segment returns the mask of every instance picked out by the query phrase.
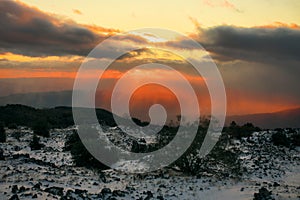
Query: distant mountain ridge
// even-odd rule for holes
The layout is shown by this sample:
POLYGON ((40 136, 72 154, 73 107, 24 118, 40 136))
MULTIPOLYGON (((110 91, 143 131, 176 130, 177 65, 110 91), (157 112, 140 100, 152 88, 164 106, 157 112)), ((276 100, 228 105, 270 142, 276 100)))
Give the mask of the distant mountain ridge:
MULTIPOLYGON (((286 110, 278 112, 270 113, 264 113, 243 115, 226 116, 226 124, 228 125, 231 121, 235 121, 237 123, 241 125, 250 122, 259 127, 264 128, 300 128, 300 107, 294 109, 286 110)), ((20 104, 29 106, 37 108, 52 108, 60 106, 72 107, 72 91, 59 91, 57 92, 48 92, 36 93, 16 94, 0 97, 0 105, 13 104, 20 104)))
POLYGON ((226 119, 226 124, 228 124, 232 121, 234 121, 239 124, 244 124, 248 122, 250 122, 262 128, 300 128, 300 107, 298 108, 292 109, 271 113, 264 113, 254 114, 242 115, 228 116, 226 119))
POLYGON ((33 107, 38 108, 51 108, 59 106, 68 106, 68 107, 72 106, 72 91, 58 91, 56 92, 47 92, 27 93, 13 94, 11 95, 0 97, 0 105, 13 104, 19 104, 33 107))
MULTIPOLYGON (((2 122, 7 126, 13 124, 24 126, 32 127, 38 123, 44 123, 44 122, 48 124, 50 128, 64 128, 75 125, 74 124, 72 112, 72 107, 65 107, 59 106, 61 107, 39 109, 23 105, 17 104, 9 104, 5 106, 0 106, 0 122, 2 122)), ((96 115, 99 121, 99 123, 104 124, 110 126, 116 126, 115 119, 116 118, 120 120, 126 120, 116 115, 112 116, 114 115, 110 112, 102 109, 96 109, 96 115)), ((90 121, 85 114, 87 110, 90 110, 90 108, 75 108, 77 109, 81 109, 83 114, 84 115, 80 116, 82 121, 90 122, 90 121)))

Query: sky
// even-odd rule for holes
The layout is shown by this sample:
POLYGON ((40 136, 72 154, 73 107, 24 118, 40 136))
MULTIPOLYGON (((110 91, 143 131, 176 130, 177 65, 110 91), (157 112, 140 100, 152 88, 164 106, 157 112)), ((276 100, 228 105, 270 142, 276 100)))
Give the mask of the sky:
MULTIPOLYGON (((230 0, 148 1, 122 0, 102 1, 93 0, 89 1, 78 0, 70 1, 64 0, 42 1, 35 0, 9 1, 0 1, 0 96, 23 93, 71 90, 77 71, 82 63, 100 59, 104 62, 111 59, 112 51, 121 51, 133 46, 154 45, 171 48, 173 52, 182 52, 191 58, 201 58, 204 64, 206 52, 216 64, 224 81, 227 97, 227 115, 273 112, 293 108, 300 107, 299 73, 300 69, 300 1, 296 0, 230 0), (150 27, 168 29, 181 33, 193 39, 204 47, 205 52, 195 50, 194 46, 182 38, 168 38, 164 40, 150 36, 134 34, 121 35, 113 40, 108 46, 98 51, 101 56, 88 61, 84 60, 91 50, 104 40, 126 31, 150 27)), ((96 94, 96 105, 111 110, 109 101, 114 84, 133 66, 155 61, 166 64, 182 72, 191 85, 199 90, 197 95, 201 109, 209 113, 210 101, 205 84, 205 77, 199 77, 184 60, 169 52, 164 52, 153 49, 143 48, 137 51, 130 52, 116 60, 108 71, 104 73, 101 79, 103 88, 96 94)), ((179 109, 173 94, 164 88, 156 85, 148 85, 142 90, 138 90, 131 99, 130 105, 135 116, 141 117, 142 113, 146 113, 150 105, 160 103, 174 114, 178 113, 179 109)), ((132 71, 131 81, 123 86, 123 92, 131 84, 135 84, 138 80, 154 77, 158 80, 169 81, 179 85, 180 81, 174 78, 170 71, 157 67, 132 71)), ((184 95, 184 90, 179 91, 184 95)), ((86 79, 90 79, 89 74, 86 79)))

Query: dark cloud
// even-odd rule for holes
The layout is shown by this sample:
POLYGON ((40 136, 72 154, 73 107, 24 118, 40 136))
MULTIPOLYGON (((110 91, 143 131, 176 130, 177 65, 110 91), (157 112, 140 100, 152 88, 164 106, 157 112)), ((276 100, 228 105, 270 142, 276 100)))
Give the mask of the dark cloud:
POLYGON ((221 58, 221 60, 235 60, 256 61, 264 63, 272 63, 279 62, 282 64, 285 62, 300 62, 300 29, 294 29, 286 27, 270 28, 244 28, 228 26, 219 26, 205 30, 201 29, 197 40, 209 51, 210 51, 215 58, 221 58))
POLYGON ((128 59, 135 58, 142 55, 143 53, 147 53, 153 56, 154 56, 154 54, 150 49, 146 48, 143 48, 139 49, 129 52, 125 54, 124 54, 117 59, 120 61, 126 60, 128 59))
POLYGON ((5 52, 10 52, 23 55, 34 56, 61 55, 80 55, 85 56, 100 42, 109 36, 118 32, 118 30, 110 29, 106 29, 102 27, 83 25, 78 24, 70 20, 64 20, 57 17, 41 11, 36 8, 28 6, 20 2, 12 1, 0 1, 0 51, 5 52))
POLYGON ((199 45, 196 45, 192 40, 188 39, 179 39, 175 41, 168 41, 162 44, 173 48, 185 49, 190 50, 195 49, 199 49, 199 45))

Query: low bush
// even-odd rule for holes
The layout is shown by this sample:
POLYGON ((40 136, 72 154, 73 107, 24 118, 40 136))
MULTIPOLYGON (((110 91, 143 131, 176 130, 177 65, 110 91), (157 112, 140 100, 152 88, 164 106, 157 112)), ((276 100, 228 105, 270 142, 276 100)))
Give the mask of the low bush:
POLYGON ((6 133, 4 127, 4 125, 1 121, 0 123, 0 141, 1 143, 6 142, 6 133))
POLYGON ((274 145, 278 146, 282 145, 283 146, 289 147, 291 143, 290 139, 287 137, 286 133, 280 131, 275 133, 272 136, 272 141, 274 145))
POLYGON ((43 146, 40 142, 40 138, 35 134, 34 134, 31 141, 29 145, 32 151, 33 150, 40 150, 43 146))
POLYGON ((300 133, 294 133, 291 138, 292 142, 292 144, 296 146, 300 146, 300 133))
POLYGON ((233 177, 239 175, 241 168, 238 152, 231 150, 226 150, 227 143, 229 142, 229 138, 227 134, 223 133, 217 143, 209 154, 204 157, 200 157, 199 152, 203 142, 206 131, 200 129, 197 134, 195 139, 190 147, 174 164, 175 166, 179 167, 180 170, 186 174, 191 175, 198 175, 205 172, 208 173, 213 174, 217 176, 229 176, 230 173, 233 177))
POLYGON ((225 128, 225 132, 226 132, 233 137, 237 139, 240 139, 244 137, 249 137, 251 136, 253 132, 261 131, 261 129, 260 128, 255 126, 251 123, 247 123, 241 126, 240 126, 234 121, 232 121, 230 125, 230 126, 225 128))
POLYGON ((48 122, 45 120, 39 120, 33 125, 32 129, 34 132, 34 134, 45 137, 49 137, 50 135, 48 122))
POLYGON ((104 164, 99 161, 90 154, 81 141, 77 132, 75 131, 70 135, 68 136, 65 145, 64 150, 69 151, 71 151, 72 157, 75 164, 80 167, 95 168, 100 170, 104 170, 109 168, 104 164))

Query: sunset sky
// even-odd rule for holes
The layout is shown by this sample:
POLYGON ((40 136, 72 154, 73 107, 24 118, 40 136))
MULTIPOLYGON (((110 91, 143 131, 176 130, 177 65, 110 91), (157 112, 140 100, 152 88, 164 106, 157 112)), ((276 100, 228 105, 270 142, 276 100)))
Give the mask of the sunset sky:
MULTIPOLYGON (((300 0, 228 0, 152 1, 125 1, 119 0, 103 1, 93 0, 89 1, 77 0, 72 1, 62 0, 43 1, 35 0, 11 1, 2 0, 0 4, 0 96, 23 93, 72 90, 73 82, 78 69, 90 51, 99 43, 109 37, 125 31, 150 27, 170 29, 184 34, 200 43, 207 51, 217 65, 223 78, 227 95, 227 111, 229 115, 253 113, 272 112, 293 108, 300 107, 300 11, 300 0)), ((109 97, 113 85, 126 71, 128 66, 140 64, 157 60, 181 70, 194 87, 205 88, 204 79, 194 74, 189 65, 180 58, 166 52, 145 49, 122 56, 102 77, 106 89, 98 94, 98 106, 109 109, 109 103, 105 102, 109 97)), ((175 50, 193 51, 193 46, 180 38, 173 38, 169 41, 153 41, 154 39, 139 35, 130 35, 118 38, 110 47, 101 51, 101 59, 109 59, 112 48, 124 48, 133 44, 158 42, 175 50)), ((134 96, 132 106, 136 106, 138 111, 144 111, 151 104, 160 102, 170 109, 174 108, 175 101, 173 94, 162 88, 145 86, 144 90, 138 90, 134 96)), ((135 78, 155 77, 172 81, 172 74, 165 70, 158 68, 142 70, 138 73, 133 73, 135 78)), ((204 89, 200 91, 202 98, 200 106, 206 107, 211 104, 204 89)), ((201 55, 196 52, 195 56, 201 55)), ((206 111, 210 109, 201 108, 206 111)))

